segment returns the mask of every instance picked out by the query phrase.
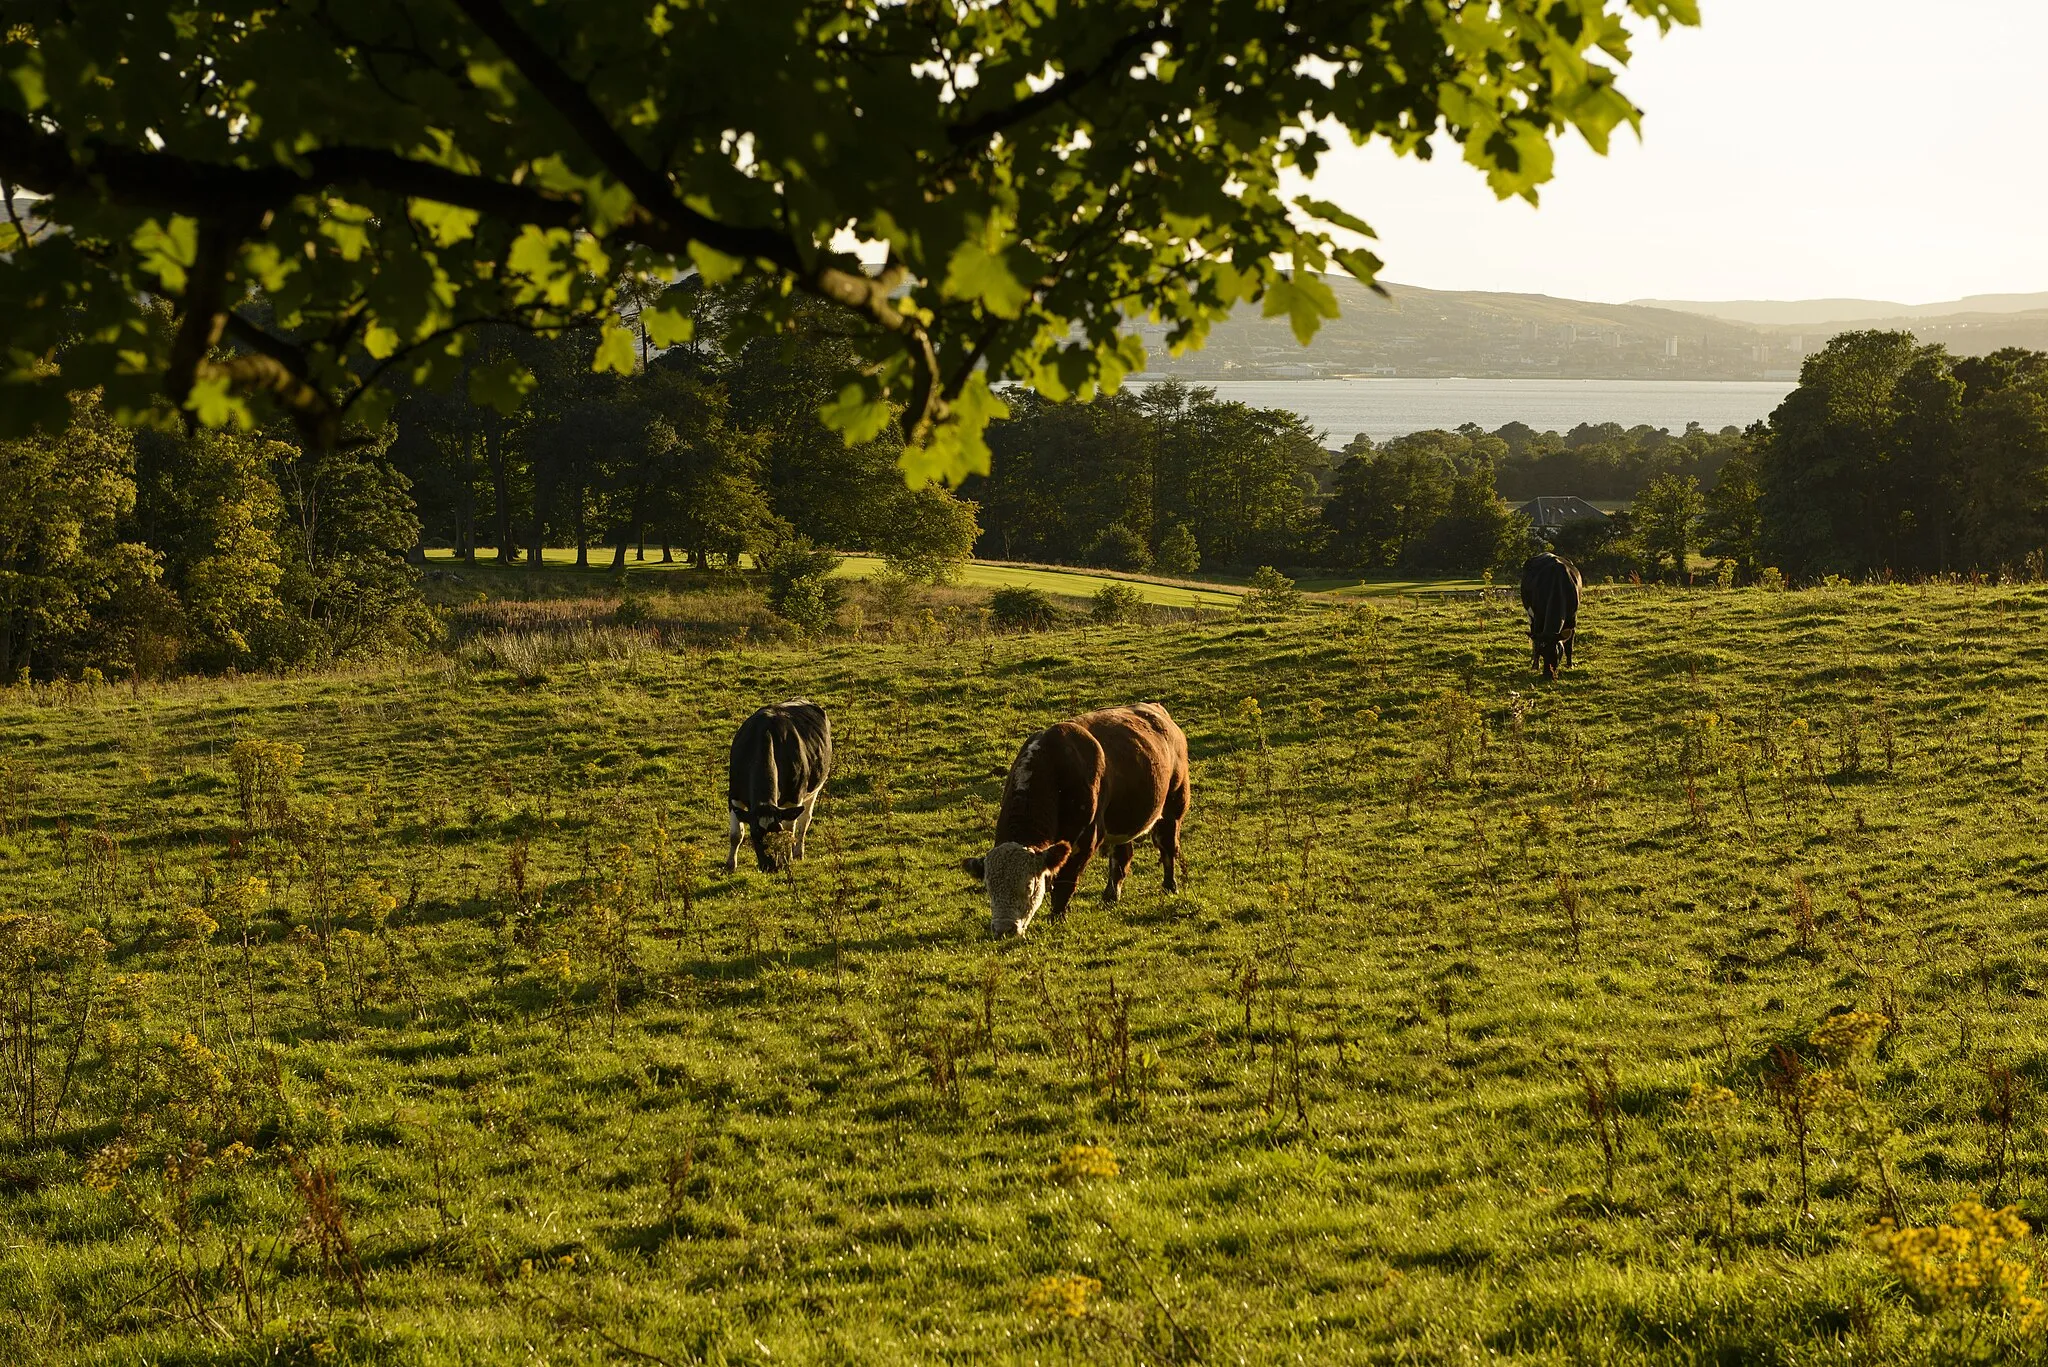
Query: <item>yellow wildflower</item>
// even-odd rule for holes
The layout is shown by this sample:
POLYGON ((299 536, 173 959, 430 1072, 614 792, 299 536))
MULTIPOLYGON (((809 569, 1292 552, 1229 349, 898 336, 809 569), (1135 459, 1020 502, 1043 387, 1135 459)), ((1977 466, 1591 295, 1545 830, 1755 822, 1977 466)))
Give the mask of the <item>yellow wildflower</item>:
POLYGON ((1044 1278, 1034 1284, 1024 1300, 1027 1313, 1050 1319, 1079 1318, 1087 1313, 1089 1301, 1103 1290, 1100 1280, 1073 1274, 1060 1274, 1044 1278))

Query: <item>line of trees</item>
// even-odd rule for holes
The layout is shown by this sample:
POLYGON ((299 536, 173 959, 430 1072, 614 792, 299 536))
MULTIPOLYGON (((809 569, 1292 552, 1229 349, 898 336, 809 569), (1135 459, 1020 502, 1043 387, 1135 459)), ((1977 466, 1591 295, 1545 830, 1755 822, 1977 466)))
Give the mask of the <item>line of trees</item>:
POLYGON ((848 342, 825 327, 822 305, 799 310, 795 324, 770 333, 755 326, 762 312, 739 290, 693 290, 698 339, 658 353, 641 334, 639 365, 595 372, 596 333, 574 330, 547 337, 507 331, 478 336, 453 393, 401 392, 387 421, 350 428, 324 452, 283 421, 251 431, 187 431, 166 411, 155 428, 117 425, 93 392, 73 395, 71 423, 57 435, 0 442, 0 679, 288 667, 321 660, 420 647, 435 630, 419 591, 417 567, 427 546, 538 569, 549 547, 574 547, 578 565, 619 566, 650 555, 720 568, 802 541, 881 553, 908 578, 942 580, 969 554, 978 531, 974 504, 934 486, 909 490, 898 469, 899 431, 850 446, 819 418, 848 342), (499 391, 512 358, 532 380, 512 394, 499 391))
MULTIPOLYGON (((850 344, 830 328, 824 306, 800 307, 794 327, 759 336, 751 326, 760 314, 745 292, 693 289, 694 339, 658 353, 640 333, 640 365, 627 373, 593 372, 594 332, 547 339, 501 333, 489 345, 519 360, 535 382, 509 416, 465 393, 408 395, 396 405, 393 457, 414 483, 427 544, 452 547, 459 556, 541 567, 546 546, 574 546, 578 566, 648 559, 727 565, 798 536, 846 550, 872 550, 892 557, 916 577, 942 576, 969 552, 978 529, 973 505, 934 487, 910 491, 896 468, 903 438, 893 428, 851 447, 819 418, 850 344)), ((476 357, 477 374, 491 374, 497 356, 486 350, 476 357)))
POLYGON ((175 665, 206 670, 291 664, 419 645, 433 630, 405 559, 420 530, 406 482, 386 456, 389 434, 317 454, 264 433, 209 432, 191 436, 119 426, 91 395, 78 395, 70 425, 56 438, 0 442, 0 672, 6 680, 86 673, 154 675, 175 665))
POLYGON ((1684 572, 1694 549, 1721 560, 1739 583, 1773 571, 1796 580, 1881 574, 1910 578, 1956 573, 2048 574, 2048 354, 2011 348, 1980 357, 1960 357, 1901 332, 1867 331, 1838 335, 1804 364, 1800 385, 1768 419, 1729 443, 1710 487, 1691 473, 1663 471, 1638 498, 1628 516, 1566 528, 1559 545, 1597 573, 1684 572))

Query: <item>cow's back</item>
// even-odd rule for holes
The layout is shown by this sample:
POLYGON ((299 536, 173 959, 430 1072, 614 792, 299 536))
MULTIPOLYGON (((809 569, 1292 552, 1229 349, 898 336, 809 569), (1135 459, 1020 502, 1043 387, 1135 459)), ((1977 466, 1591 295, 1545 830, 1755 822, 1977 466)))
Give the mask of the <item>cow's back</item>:
POLYGON ((755 809, 793 805, 822 786, 828 776, 831 759, 830 721, 823 708, 805 698, 760 708, 743 722, 734 739, 729 760, 729 798, 755 809))
POLYGON ((1529 558, 1524 565, 1521 589, 1521 600, 1529 619, 1532 634, 1541 639, 1555 639, 1576 620, 1580 581, 1577 570, 1567 561, 1551 552, 1543 552, 1529 558))
POLYGON ((1055 839, 1079 844, 1097 834, 1112 844, 1131 839, 1157 823, 1170 795, 1188 786, 1188 755, 1185 737, 1162 705, 1150 703, 1095 711, 1049 727, 1030 738, 1021 749, 1005 785, 995 839, 1036 846, 1055 839))

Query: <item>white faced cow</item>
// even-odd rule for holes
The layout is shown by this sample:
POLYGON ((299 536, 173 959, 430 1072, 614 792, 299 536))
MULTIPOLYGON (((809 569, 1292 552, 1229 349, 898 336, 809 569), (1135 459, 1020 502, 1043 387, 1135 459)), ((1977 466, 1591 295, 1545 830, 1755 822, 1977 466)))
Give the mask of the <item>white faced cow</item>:
POLYGON ((725 872, 735 873, 743 829, 751 840, 761 872, 779 873, 790 856, 801 858, 818 796, 828 780, 833 750, 829 720, 823 708, 805 699, 761 707, 740 726, 733 740, 729 764, 729 849, 725 872), (779 833, 794 831, 787 855, 779 833))
POLYGON ((1053 916, 1063 913, 1090 858, 1104 846, 1111 851, 1106 901, 1117 902, 1138 840, 1149 833, 1162 854, 1165 890, 1175 892, 1179 826, 1191 801, 1187 739, 1162 705, 1147 703, 1094 712, 1054 725, 1027 739, 1006 778, 991 853, 964 862, 965 869, 985 882, 991 905, 991 933, 997 937, 1022 936, 1049 892, 1053 916))
POLYGON ((1533 666, 1554 681, 1560 667, 1568 667, 1572 664, 1577 618, 1583 584, 1579 572, 1568 560, 1546 551, 1530 557, 1524 564, 1520 594, 1531 637, 1533 666))

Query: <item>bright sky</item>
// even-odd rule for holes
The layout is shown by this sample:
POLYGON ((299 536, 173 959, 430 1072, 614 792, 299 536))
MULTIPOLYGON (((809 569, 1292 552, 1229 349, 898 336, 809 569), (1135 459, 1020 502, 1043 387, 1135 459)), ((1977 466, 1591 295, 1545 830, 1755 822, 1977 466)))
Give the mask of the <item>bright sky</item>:
POLYGON ((1703 27, 1642 38, 1621 86, 1645 112, 1641 144, 1624 132, 1603 160, 1573 136, 1538 207, 1497 201, 1452 147, 1429 164, 1394 158, 1383 145, 1344 149, 1326 162, 1315 188, 1373 223, 1390 280, 1426 287, 1531 292, 1593 300, 1860 297, 1923 304, 1977 293, 2048 291, 2048 184, 2038 140, 2048 125, 2048 4, 2040 0, 1702 0, 1703 27))

